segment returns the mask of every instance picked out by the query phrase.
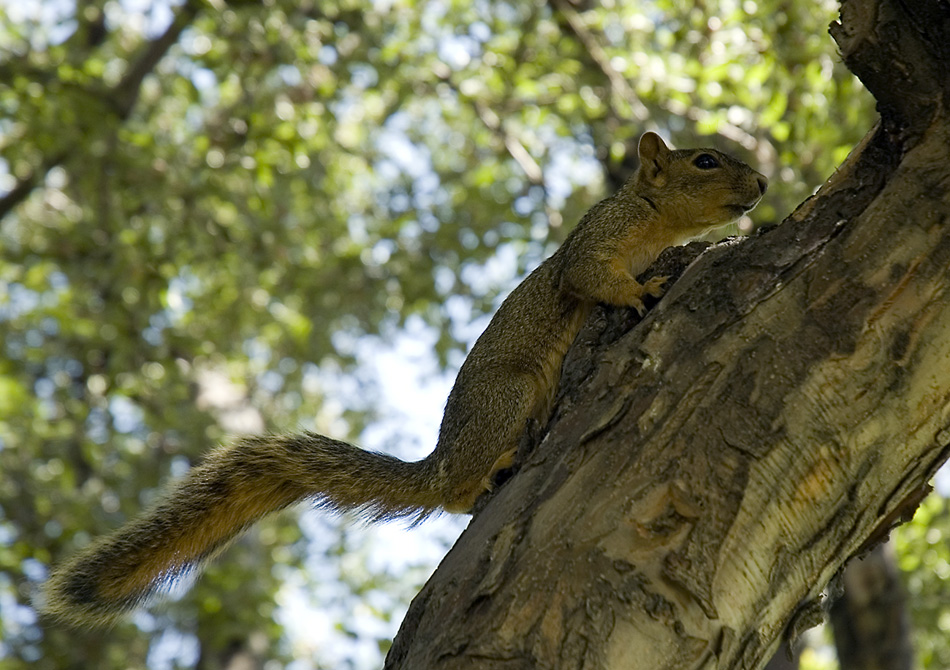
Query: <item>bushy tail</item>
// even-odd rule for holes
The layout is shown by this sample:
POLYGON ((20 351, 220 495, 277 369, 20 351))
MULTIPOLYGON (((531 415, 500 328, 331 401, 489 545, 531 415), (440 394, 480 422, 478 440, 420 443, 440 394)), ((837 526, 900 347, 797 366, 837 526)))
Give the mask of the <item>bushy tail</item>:
POLYGON ((163 587, 217 554, 233 539, 264 516, 302 500, 311 499, 319 505, 340 511, 354 509, 373 519, 430 514, 440 503, 440 489, 428 461, 409 463, 316 434, 302 434, 245 438, 230 447, 217 448, 182 480, 166 491, 157 504, 113 533, 98 540, 57 568, 44 586, 41 606, 45 613, 77 626, 96 626, 109 624, 163 587))

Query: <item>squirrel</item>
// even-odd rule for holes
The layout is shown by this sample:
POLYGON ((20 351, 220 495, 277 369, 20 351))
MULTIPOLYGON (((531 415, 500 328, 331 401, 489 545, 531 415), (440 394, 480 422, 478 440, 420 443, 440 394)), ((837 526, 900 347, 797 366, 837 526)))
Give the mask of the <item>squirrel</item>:
POLYGON ((354 510, 373 520, 416 515, 420 520, 439 508, 459 514, 469 511, 480 494, 490 489, 494 473, 512 466, 522 432, 530 420, 546 421, 551 410, 566 351, 597 303, 634 308, 643 314, 645 296, 661 296, 667 277, 656 276, 642 284, 635 280, 666 247, 679 244, 738 218, 753 208, 766 191, 768 179, 744 163, 713 149, 671 150, 656 133, 647 132, 638 140, 639 168, 620 190, 592 207, 558 249, 523 280, 504 301, 464 361, 446 404, 436 448, 427 458, 410 463, 314 433, 246 437, 212 451, 180 481, 172 485, 154 506, 106 537, 99 539, 54 570, 44 586, 40 600, 43 613, 77 626, 108 625, 164 586, 213 557, 238 535, 266 515, 306 499, 335 511, 354 510))

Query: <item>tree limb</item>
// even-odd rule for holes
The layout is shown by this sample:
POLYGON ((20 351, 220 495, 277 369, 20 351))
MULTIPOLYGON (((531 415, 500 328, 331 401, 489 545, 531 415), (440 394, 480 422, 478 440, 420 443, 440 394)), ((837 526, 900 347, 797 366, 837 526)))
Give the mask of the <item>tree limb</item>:
MULTIPOLYGON (((626 116, 641 124, 649 120, 650 114, 624 76, 614 68, 600 40, 586 25, 581 17, 568 0, 551 0, 554 6, 565 18, 569 27, 574 35, 587 51, 591 58, 607 79, 614 94, 630 108, 630 115, 624 115, 615 110, 621 117, 626 116)), ((758 138, 739 127, 727 122, 719 122, 716 133, 723 138, 739 144, 763 159, 773 162, 778 153, 774 146, 766 140, 758 138)), ((696 122, 706 121, 711 115, 711 111, 670 99, 660 103, 660 106, 672 114, 685 117, 696 122)))
POLYGON ((110 98, 119 118, 123 120, 130 114, 138 97, 142 82, 147 74, 151 72, 168 51, 178 40, 182 31, 189 25, 201 8, 201 0, 188 0, 181 7, 164 33, 145 45, 140 55, 111 93, 110 98))
MULTIPOLYGON (((126 120, 132 112, 145 76, 152 71, 168 50, 177 41, 185 27, 194 19, 201 7, 201 0, 188 0, 177 12, 169 26, 162 35, 145 44, 139 56, 122 79, 116 86, 102 94, 108 106, 114 110, 117 118, 120 122, 126 120)), ((70 158, 79 146, 89 142, 86 137, 82 143, 75 141, 44 157, 30 174, 17 180, 13 188, 0 199, 0 220, 30 195, 33 190, 42 182, 48 172, 70 158)), ((103 37, 96 38, 101 42, 103 37)))
POLYGON ((583 20, 568 0, 552 0, 552 3, 565 18, 569 27, 574 35, 584 47, 591 58, 607 79, 614 94, 630 108, 630 116, 636 121, 642 123, 649 119, 649 111, 636 94, 623 75, 616 70, 612 65, 609 57, 597 38, 587 27, 583 20))
POLYGON ((40 169, 35 170, 25 177, 17 179, 13 188, 0 199, 0 221, 22 201, 27 198, 32 191, 37 185, 40 179, 53 168, 61 164, 67 154, 66 152, 59 152, 44 162, 40 169))
MULTIPOLYGON (((623 311, 605 310, 587 324, 565 362, 562 398, 546 433, 515 474, 484 506, 412 605, 387 660, 387 668, 614 668, 759 670, 783 641, 820 619, 822 590, 851 557, 866 549, 920 501, 929 479, 950 453, 950 169, 945 157, 950 135, 946 87, 938 86, 883 108, 883 118, 821 189, 782 224, 744 241, 719 244, 693 263, 641 323, 623 311)), ((950 23, 918 31, 914 21, 940 5, 934 0, 907 9, 897 0, 879 0, 870 16, 884 23, 856 28, 843 10, 842 25, 847 35, 901 35, 888 61, 874 61, 873 76, 881 82, 901 79, 906 71, 947 71, 946 47, 950 23)), ((846 60, 860 56, 841 45, 846 60)))

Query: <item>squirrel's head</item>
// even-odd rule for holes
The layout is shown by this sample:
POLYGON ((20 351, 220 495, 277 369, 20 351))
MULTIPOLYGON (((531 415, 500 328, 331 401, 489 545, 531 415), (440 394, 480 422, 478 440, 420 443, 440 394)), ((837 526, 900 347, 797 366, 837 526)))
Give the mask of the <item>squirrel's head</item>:
POLYGON ((694 236, 734 221, 755 207, 767 189, 768 181, 766 177, 735 158, 711 148, 670 150, 658 134, 646 131, 639 141, 640 166, 633 180, 637 195, 645 197, 667 223, 685 236, 694 236))

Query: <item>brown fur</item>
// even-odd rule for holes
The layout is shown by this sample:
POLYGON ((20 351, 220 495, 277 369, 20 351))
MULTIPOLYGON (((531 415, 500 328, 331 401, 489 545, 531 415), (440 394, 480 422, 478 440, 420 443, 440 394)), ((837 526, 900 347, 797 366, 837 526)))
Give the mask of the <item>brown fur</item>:
POLYGON ((670 151, 658 136, 648 132, 640 140, 641 167, 620 191, 591 208, 560 248, 524 280, 504 302, 467 357, 448 399, 436 448, 425 460, 409 463, 312 433, 246 438, 213 451, 152 508, 59 566, 44 587, 45 612, 79 626, 105 624, 134 607, 158 588, 213 556, 235 537, 265 515, 307 498, 334 510, 356 509, 372 519, 413 515, 422 518, 439 507, 452 512, 466 512, 489 486, 495 471, 511 466, 521 433, 529 419, 547 419, 557 386, 564 355, 596 303, 643 308, 644 295, 660 296, 665 277, 655 277, 642 285, 635 280, 665 247, 682 242, 735 219, 756 204, 766 189, 767 179, 743 163, 712 149, 670 151), (693 163, 702 153, 710 155, 719 166, 703 169, 693 163))

